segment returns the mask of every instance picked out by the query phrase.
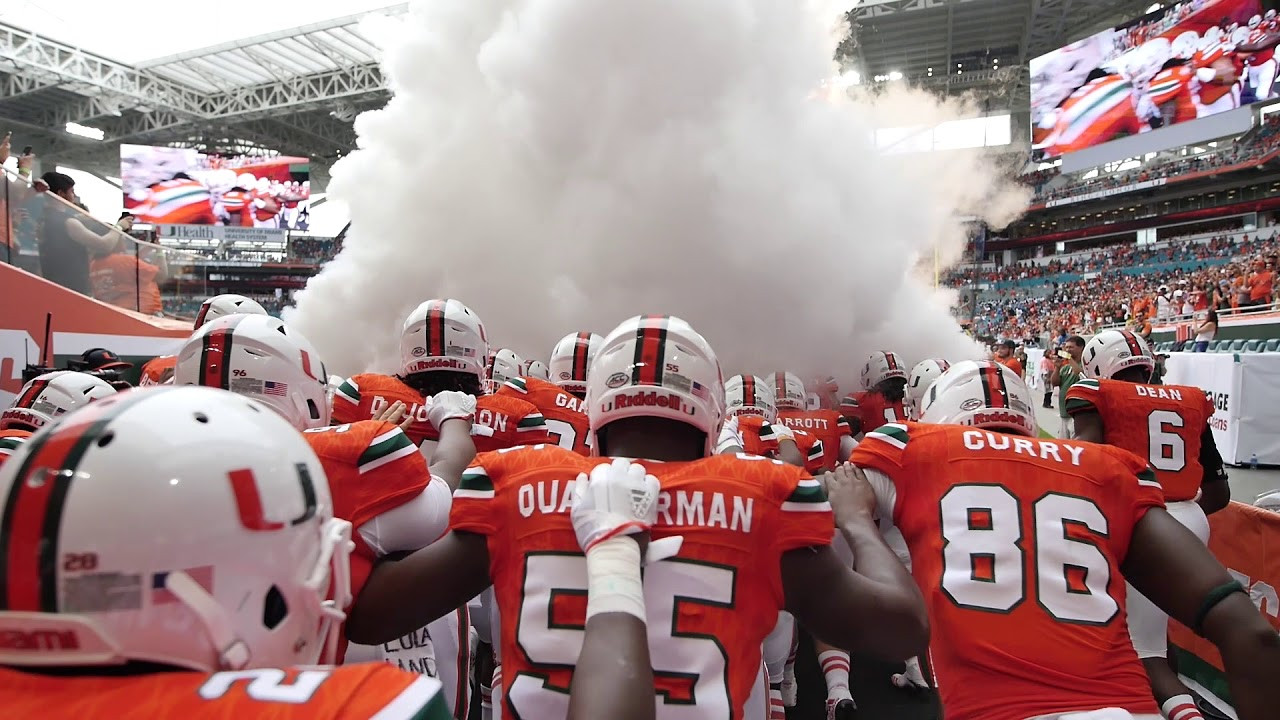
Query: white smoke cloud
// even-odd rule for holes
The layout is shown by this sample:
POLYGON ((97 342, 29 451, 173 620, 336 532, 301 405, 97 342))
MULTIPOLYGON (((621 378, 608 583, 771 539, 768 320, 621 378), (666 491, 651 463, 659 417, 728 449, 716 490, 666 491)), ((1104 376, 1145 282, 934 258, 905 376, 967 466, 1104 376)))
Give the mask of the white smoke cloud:
POLYGON ((854 378, 870 351, 892 348, 913 361, 928 356, 975 357, 981 351, 961 333, 946 309, 950 295, 937 293, 914 269, 937 251, 944 262, 956 259, 965 240, 957 215, 979 215, 1001 225, 1025 207, 1027 197, 977 153, 884 155, 873 146, 873 128, 927 125, 964 116, 968 109, 907 89, 833 102, 814 99, 815 88, 837 72, 832 59, 839 34, 831 29, 854 0, 650 0, 639 4, 576 0, 433 0, 415 3, 399 28, 380 22, 393 98, 386 107, 357 119, 360 149, 334 165, 329 192, 350 206, 352 225, 343 252, 299 293, 297 309, 285 317, 313 341, 335 373, 396 369, 399 322, 419 302, 434 297, 459 297, 484 319, 492 342, 531 357, 545 357, 561 335, 584 328, 603 333, 635 313, 671 313, 689 320, 716 347, 726 371, 789 369, 854 378))

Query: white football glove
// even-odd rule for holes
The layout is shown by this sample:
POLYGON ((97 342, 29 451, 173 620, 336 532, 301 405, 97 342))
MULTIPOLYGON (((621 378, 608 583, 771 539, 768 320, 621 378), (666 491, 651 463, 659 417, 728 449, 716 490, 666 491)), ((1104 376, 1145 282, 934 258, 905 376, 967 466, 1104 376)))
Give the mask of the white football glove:
POLYGON ((733 447, 742 448, 744 442, 741 434, 739 430, 739 425, 737 416, 733 416, 726 419, 723 424, 717 441, 715 450, 716 454, 720 454, 733 447))
POLYGON ((461 419, 472 422, 476 411, 476 398, 460 391, 443 391, 434 395, 428 412, 428 419, 432 426, 439 429, 446 420, 461 419))
POLYGON ((571 520, 581 548, 587 552, 598 543, 620 535, 647 532, 656 521, 659 482, 640 465, 623 458, 616 458, 611 463, 595 466, 589 475, 580 473, 575 484, 571 520))
POLYGON ((791 428, 780 422, 772 423, 771 425, 779 441, 788 440, 794 443, 795 441, 795 433, 791 428))

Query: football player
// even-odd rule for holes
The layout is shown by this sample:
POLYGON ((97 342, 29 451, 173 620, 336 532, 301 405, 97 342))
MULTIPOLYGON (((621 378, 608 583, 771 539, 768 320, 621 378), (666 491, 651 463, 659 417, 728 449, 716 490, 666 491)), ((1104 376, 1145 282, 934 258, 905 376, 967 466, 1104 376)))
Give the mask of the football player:
MULTIPOLYGON (((234 294, 221 294, 207 299, 202 303, 194 321, 193 330, 198 330, 206 323, 226 315, 239 314, 268 315, 267 311, 256 301, 242 295, 234 294)), ((152 359, 143 365, 140 371, 139 386, 163 385, 172 384, 177 355, 163 355, 152 359)))
POLYGON ((508 380, 522 376, 525 362, 516 352, 506 348, 500 348, 490 354, 486 364, 485 387, 487 393, 492 394, 508 380))
MULTIPOLYGON (((805 392, 804 396, 813 401, 806 403, 805 409, 779 408, 778 419, 781 424, 793 430, 801 430, 815 436, 828 454, 824 459, 826 463, 821 469, 825 471, 834 467, 837 458, 847 457, 856 444, 849 425, 838 411, 820 408, 820 401, 817 396, 805 392)), ((798 381, 798 377, 789 373, 775 373, 775 386, 778 375, 783 375, 785 385, 789 378, 798 381)))
POLYGON ((549 362, 549 373, 551 381, 579 399, 585 399, 588 371, 603 338, 598 334, 587 332, 578 332, 566 335, 554 346, 549 362))
MULTIPOLYGON (((1161 484, 1168 513, 1206 544, 1210 527, 1206 515, 1224 508, 1231 498, 1227 476, 1208 422, 1215 409, 1203 391, 1193 387, 1149 384, 1155 361, 1145 340, 1133 332, 1109 330, 1096 335, 1086 344, 1082 357, 1086 377, 1067 390, 1067 410, 1075 420, 1075 438, 1130 450, 1149 462, 1161 484)), ((1130 586, 1128 601, 1129 626, 1134 646, 1147 672, 1153 692, 1166 716, 1172 716, 1174 709, 1194 706, 1192 696, 1167 661, 1167 615, 1130 586)), ((1179 718, 1198 719, 1200 714, 1179 713, 1179 718)))
MULTIPOLYGON (((378 419, 331 426, 324 366, 308 340, 274 317, 232 314, 207 323, 186 342, 178 354, 174 384, 218 387, 255 400, 276 411, 305 436, 322 465, 331 488, 336 516, 353 524, 355 530, 351 569, 353 592, 358 593, 375 562, 384 557, 425 547, 446 532, 452 492, 474 454, 469 431, 475 400, 462 393, 441 393, 430 406, 431 418, 440 429, 440 440, 430 467, 402 430, 393 423, 378 419)), ((348 647, 345 661, 379 660, 443 680, 446 688, 450 710, 466 709, 469 644, 466 616, 452 615, 383 647, 348 647)), ((405 409, 397 404, 383 413, 393 420, 405 409)))
MULTIPOLYGON (((770 379, 774 389, 775 399, 775 406, 779 415, 784 412, 804 412, 807 394, 803 383, 796 374, 785 372, 774 372, 770 379)), ((803 466, 809 473, 822 473, 828 466, 828 450, 818 435, 807 430, 792 428, 797 449, 804 460, 803 466)), ((781 426, 786 427, 786 423, 778 422, 781 426)))
POLYGON ((524 367, 522 375, 526 377, 531 377, 546 381, 550 381, 550 373, 547 365, 537 359, 532 360, 527 360, 524 367))
POLYGON ((1021 379, 998 363, 966 361, 955 365, 930 388, 922 409, 924 423, 891 423, 869 433, 850 458, 874 489, 876 512, 900 529, 910 549, 915 578, 925 593, 935 631, 929 653, 948 720, 1020 720, 1113 708, 1154 720, 1160 717, 1125 624, 1126 595, 1119 581, 1123 576, 1173 616, 1219 646, 1230 675, 1232 695, 1242 720, 1271 717, 1280 702, 1280 640, 1241 587, 1197 539, 1164 510, 1160 484, 1144 459, 1112 446, 1037 438, 1034 398, 1021 379))
POLYGON ((0 466, 4 463, 20 445, 35 432, 55 419, 95 400, 115 395, 117 390, 99 377, 85 373, 72 371, 55 371, 35 377, 20 390, 12 406, 0 413, 0 466))
POLYGON ((229 392, 201 387, 138 389, 99 400, 56 420, 29 440, 0 471, 0 544, 8 558, 0 598, 0 703, 6 717, 102 719, 125 716, 193 718, 256 717, 357 719, 389 714, 444 720, 450 717, 435 680, 380 664, 333 668, 314 665, 331 662, 350 593, 348 569, 351 523, 332 517, 333 504, 322 467, 303 437, 280 416, 229 392))
POLYGON ((548 434, 554 444, 585 456, 590 454, 587 442, 589 428, 583 400, 568 391, 565 387, 531 375, 505 377, 495 393, 501 397, 509 397, 530 403, 542 414, 548 434))
POLYGON ((435 299, 423 303, 405 319, 400 342, 401 374, 397 376, 368 373, 355 375, 342 384, 334 395, 333 417, 337 424, 372 418, 397 401, 404 403, 412 419, 405 432, 429 456, 438 441, 438 431, 428 422, 429 403, 424 400, 444 391, 460 391, 477 398, 476 418, 472 431, 476 450, 483 452, 524 444, 549 442, 544 418, 532 404, 515 398, 485 395, 484 388, 489 347, 482 320, 458 299, 435 299))
POLYGON ((919 420, 919 408, 930 385, 950 367, 950 363, 946 360, 941 358, 928 358, 917 363, 913 368, 908 379, 907 390, 907 410, 909 418, 913 420, 919 420))
POLYGON ((378 643, 439 614, 493 582, 502 618, 504 716, 559 718, 567 713, 567 689, 581 650, 584 607, 571 599, 587 588, 586 568, 569 517, 575 478, 614 455, 632 458, 662 483, 644 577, 644 592, 659 718, 686 717, 694 703, 700 715, 739 718, 761 672, 761 643, 784 606, 816 633, 838 644, 893 658, 911 657, 926 643, 928 630, 917 590, 869 520, 856 519, 840 526, 857 559, 857 572, 845 567, 830 548, 833 516, 818 483, 797 467, 754 456, 712 456, 723 418, 722 376, 713 350, 688 324, 674 317, 655 315, 630 318, 608 335, 590 370, 587 398, 595 458, 587 458, 551 445, 480 455, 455 494, 449 535, 399 562, 379 565, 363 591, 347 628, 354 638, 378 643))
POLYGON ((906 369, 894 352, 881 351, 871 355, 865 363, 860 376, 863 391, 847 395, 841 402, 841 411, 855 435, 864 433, 886 423, 903 421, 908 417, 905 405, 907 378, 906 369))

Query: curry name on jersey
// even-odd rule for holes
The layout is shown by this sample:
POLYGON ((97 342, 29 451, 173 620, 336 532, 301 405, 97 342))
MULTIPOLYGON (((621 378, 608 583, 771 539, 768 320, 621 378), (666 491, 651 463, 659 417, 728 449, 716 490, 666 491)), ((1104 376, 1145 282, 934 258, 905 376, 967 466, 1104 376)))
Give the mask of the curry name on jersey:
POLYGON ((908 424, 888 424, 868 433, 850 457, 854 464, 883 474, 869 473, 883 517, 890 516, 908 544, 914 577, 924 593, 933 631, 930 651, 938 689, 949 720, 1017 720, 1056 713, 1118 707, 1136 714, 1157 712, 1144 671, 1132 647, 1125 619, 1126 585, 1120 570, 1135 526, 1150 508, 1162 507, 1162 490, 1142 459, 1119 448, 1082 442, 1029 438, 957 425, 908 424))
MULTIPOLYGON (((782 553, 793 549, 830 544, 834 530, 831 508, 820 485, 798 467, 741 453, 679 463, 640 462, 662 482, 653 540, 679 535, 684 541, 677 556, 646 566, 644 584, 650 651, 659 696, 657 718, 686 717, 695 704, 700 716, 739 719, 761 668, 761 645, 784 603, 778 567, 782 553)), ((504 716, 524 718, 565 717, 572 669, 580 652, 585 623, 586 567, 569 516, 575 477, 609 458, 586 458, 553 445, 482 454, 465 474, 454 498, 452 528, 489 537, 490 570, 500 614, 504 716)))
POLYGON ((581 400, 554 383, 534 377, 513 378, 503 384, 495 394, 500 397, 508 397, 530 403, 541 413, 551 442, 563 448, 585 456, 590 454, 589 437, 589 423, 585 410, 585 402, 581 400))
POLYGON ((1140 384, 1106 379, 1081 379, 1067 391, 1067 413, 1097 412, 1102 420, 1104 442, 1144 457, 1155 471, 1169 502, 1190 501, 1197 495, 1203 481, 1204 469, 1200 461, 1201 437, 1214 410, 1213 404, 1201 389, 1185 386, 1140 384))

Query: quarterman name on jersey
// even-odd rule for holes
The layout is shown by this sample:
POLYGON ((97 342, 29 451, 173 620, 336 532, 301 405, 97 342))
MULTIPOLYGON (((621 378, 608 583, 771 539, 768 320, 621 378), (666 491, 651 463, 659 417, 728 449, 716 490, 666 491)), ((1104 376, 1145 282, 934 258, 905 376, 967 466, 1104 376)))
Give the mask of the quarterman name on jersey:
MULTIPOLYGON (((658 524, 664 526, 721 528, 744 533, 751 533, 755 499, 717 492, 691 491, 680 490, 660 491, 657 503, 658 524)), ((517 492, 517 505, 522 516, 527 518, 535 514, 568 514, 572 506, 574 480, 553 480, 528 483, 521 486, 517 492)))
POLYGON ((988 431, 968 430, 963 433, 963 441, 966 449, 976 451, 987 449, 1012 452, 1042 459, 1050 459, 1060 463, 1067 462, 1078 467, 1085 447, 1058 441, 1035 440, 988 431), (1066 460, 1060 450, 1066 453, 1066 460))

